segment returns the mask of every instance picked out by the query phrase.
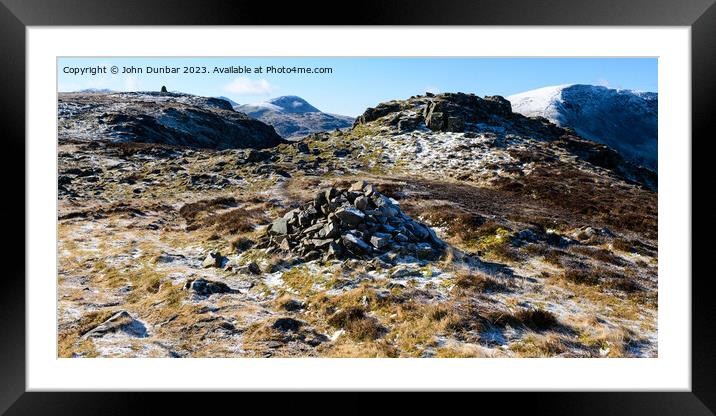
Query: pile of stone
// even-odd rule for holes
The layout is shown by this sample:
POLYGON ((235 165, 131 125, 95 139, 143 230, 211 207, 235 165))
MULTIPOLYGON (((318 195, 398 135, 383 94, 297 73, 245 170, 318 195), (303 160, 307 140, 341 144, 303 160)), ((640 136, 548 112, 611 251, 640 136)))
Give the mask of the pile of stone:
POLYGON ((346 189, 338 189, 333 187, 320 191, 313 200, 296 209, 292 210, 273 222, 259 242, 258 247, 267 249, 271 252, 283 252, 292 254, 306 261, 322 258, 326 260, 348 258, 368 259, 378 257, 387 262, 392 262, 401 257, 410 256, 420 259, 434 259, 441 254, 446 245, 439 239, 431 228, 412 219, 402 212, 397 202, 377 191, 372 185, 360 180, 346 189))

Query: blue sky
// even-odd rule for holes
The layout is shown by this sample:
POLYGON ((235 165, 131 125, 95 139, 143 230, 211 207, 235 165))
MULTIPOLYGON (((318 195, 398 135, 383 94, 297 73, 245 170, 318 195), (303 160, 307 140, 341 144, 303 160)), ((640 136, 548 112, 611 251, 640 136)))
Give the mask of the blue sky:
POLYGON ((207 96, 226 96, 240 103, 253 103, 284 95, 299 95, 324 112, 356 116, 363 112, 365 108, 390 99, 399 99, 427 92, 470 92, 480 95, 509 95, 546 86, 579 83, 657 92, 658 58, 352 58, 274 58, 118 58, 101 57, 97 58, 58 58, 58 91, 73 91, 88 88, 106 88, 118 91, 157 91, 165 84, 169 90, 207 96), (283 67, 332 68, 331 74, 281 74, 253 73, 253 68, 262 67, 265 72, 268 66, 283 67), (213 73, 214 67, 245 66, 252 68, 251 74, 213 73), (107 67, 107 74, 72 74, 70 68, 107 67), (148 74, 145 67, 166 67, 180 67, 180 74, 148 74), (112 67, 138 67, 144 70, 141 74, 111 74, 108 70, 112 67), (208 74, 182 74, 184 66, 207 67, 208 74))

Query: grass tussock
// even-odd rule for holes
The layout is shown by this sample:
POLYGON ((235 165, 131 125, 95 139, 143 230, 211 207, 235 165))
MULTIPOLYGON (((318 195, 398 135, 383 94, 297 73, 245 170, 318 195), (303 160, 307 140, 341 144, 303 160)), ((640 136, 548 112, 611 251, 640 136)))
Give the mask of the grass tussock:
POLYGON ((571 283, 582 285, 586 285, 593 286, 599 285, 600 281, 599 277, 591 271, 588 270, 570 269, 563 272, 563 279, 571 283))
POLYGON ((258 224, 266 223, 267 219, 263 210, 257 209, 248 210, 243 208, 236 208, 229 211, 218 214, 207 216, 201 223, 186 227, 196 229, 202 227, 213 227, 216 231, 231 234, 252 232, 258 224))
POLYGON ((479 345, 462 344, 458 346, 449 346, 438 348, 434 356, 436 358, 489 358, 494 355, 485 352, 479 345))
POLYGON ((603 248, 595 248, 580 246, 576 246, 571 248, 573 252, 590 257, 596 260, 609 264, 617 266, 621 266, 625 264, 624 260, 618 256, 614 255, 610 250, 603 248))
POLYGON ((338 343, 330 346, 322 351, 322 356, 326 357, 343 358, 396 358, 400 356, 399 351, 391 344, 380 339, 373 342, 351 343, 338 343))
POLYGON ((440 204, 429 206, 425 206, 407 203, 403 208, 409 215, 418 216, 431 226, 436 227, 444 227, 448 236, 455 236, 466 240, 471 238, 471 233, 485 223, 484 217, 478 214, 467 211, 453 204, 440 204))
POLYGON ((223 209, 237 206, 237 201, 232 197, 220 197, 212 199, 198 201, 193 203, 189 203, 182 206, 179 211, 180 215, 187 221, 192 221, 202 214, 208 211, 218 209, 223 209))
POLYGON ((553 333, 543 334, 530 333, 521 340, 510 345, 510 350, 514 352, 517 356, 525 358, 535 358, 552 357, 562 355, 569 351, 561 337, 553 333))
POLYGON ((351 307, 346 309, 337 311, 335 314, 328 318, 328 324, 336 328, 340 328, 345 329, 348 334, 353 340, 360 341, 369 341, 379 338, 383 332, 382 326, 378 323, 376 319, 366 315, 365 309, 358 307, 351 307))
POLYGON ((632 332, 623 328, 611 328, 599 325, 590 328, 586 328, 580 331, 578 338, 578 342, 590 351, 591 356, 598 357, 618 358, 629 357, 629 352, 630 346, 634 344, 636 340, 632 332))
POLYGON ((277 309, 286 311, 290 312, 294 312, 299 310, 303 308, 303 302, 301 302, 288 295, 282 295, 275 299, 274 303, 275 303, 277 309))
POLYGON ((312 272, 306 266, 298 266, 290 269, 283 273, 281 277, 285 284, 295 293, 302 296, 309 296, 317 290, 317 286, 325 281, 325 278, 312 272))
POLYGON ((227 234, 232 234, 252 232, 258 224, 264 224, 268 222, 268 218, 266 214, 265 204, 250 208, 238 207, 239 203, 234 197, 219 197, 212 199, 199 201, 186 204, 180 208, 179 213, 187 224, 187 231, 192 231, 204 228, 210 228, 217 232, 227 234))
POLYGON ((564 254, 564 252, 560 250, 549 250, 543 257, 545 262, 554 266, 558 266, 558 267, 562 266, 562 258, 564 254))
POLYGON ((421 356, 427 348, 434 348, 438 346, 436 336, 456 336, 471 330, 479 330, 480 322, 472 319, 470 315, 461 310, 461 305, 453 302, 444 302, 436 304, 424 304, 411 299, 395 307, 392 312, 389 326, 390 330, 386 337, 390 338, 402 356, 414 357, 421 356))
POLYGON ((475 291, 480 293, 495 292, 503 292, 508 290, 507 286, 490 277, 483 273, 471 271, 472 272, 462 272, 457 275, 455 279, 455 286, 461 290, 470 291, 475 291))
POLYGON ((544 331, 557 328, 559 326, 559 322, 553 313, 540 308, 534 309, 522 309, 514 313, 497 311, 488 313, 482 316, 491 324, 499 327, 503 327, 508 325, 514 327, 524 327, 536 331, 544 331))
POLYGON ((562 277, 565 281, 578 285, 597 286, 604 290, 610 290, 631 293, 642 291, 643 287, 637 282, 635 277, 632 273, 625 274, 606 268, 598 267, 585 269, 577 268, 565 270, 562 277))

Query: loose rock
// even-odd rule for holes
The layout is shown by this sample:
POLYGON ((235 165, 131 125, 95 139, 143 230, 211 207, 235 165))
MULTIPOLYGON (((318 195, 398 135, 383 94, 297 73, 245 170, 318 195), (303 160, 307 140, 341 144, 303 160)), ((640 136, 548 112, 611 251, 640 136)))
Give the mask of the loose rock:
POLYGON ((399 253, 385 258, 395 262, 401 255, 430 260, 438 257, 446 246, 429 227, 414 220, 403 213, 396 201, 378 192, 375 187, 363 181, 354 182, 348 189, 331 188, 322 190, 309 202, 300 207, 287 212, 284 216, 275 220, 269 229, 259 240, 256 247, 290 254, 305 261, 321 258, 325 260, 341 258, 364 258, 377 257, 391 253, 399 253))
POLYGON ((202 263, 203 268, 217 267, 221 267, 224 259, 220 252, 216 251, 214 252, 210 252, 207 256, 202 263))
POLYGON ((199 279, 187 281, 184 288, 188 290, 192 290, 197 294, 201 296, 208 296, 212 294, 221 293, 229 293, 233 292, 231 288, 227 285, 223 283, 209 280, 203 278, 199 278, 199 279))

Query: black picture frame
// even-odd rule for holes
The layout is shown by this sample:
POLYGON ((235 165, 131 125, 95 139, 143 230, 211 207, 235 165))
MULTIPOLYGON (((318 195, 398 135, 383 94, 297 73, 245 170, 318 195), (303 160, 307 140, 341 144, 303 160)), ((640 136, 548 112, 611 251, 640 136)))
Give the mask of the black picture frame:
MULTIPOLYGON (((32 257, 32 247, 25 247, 25 181, 19 179, 19 172, 25 172, 25 39, 27 26, 121 25, 334 25, 498 25, 687 26, 691 28, 692 102, 692 145, 709 141, 708 133, 715 130, 712 108, 716 92, 716 0, 562 0, 440 1, 414 0, 410 2, 366 0, 341 6, 338 2, 268 2, 237 0, 226 1, 98 0, 0 0, 0 42, 3 60, 0 64, 0 99, 3 103, 0 117, 4 141, 3 186, 5 191, 4 218, 11 229, 6 272, 0 285, 0 319, 3 329, 0 347, 0 414, 112 414, 143 413, 149 411, 148 402, 154 401, 181 406, 184 410, 201 409, 203 413, 237 399, 178 398, 142 393, 52 393, 26 392, 25 359, 25 264, 32 257), (23 247, 25 262, 20 262, 17 247, 23 247)), ((710 283, 711 273, 694 274, 691 281, 692 293, 692 380, 690 392, 518 393, 481 393, 480 402, 496 400, 509 412, 594 415, 646 414, 713 415, 716 407, 716 329, 712 315, 710 283)), ((340 398, 345 409, 365 402, 363 398, 353 395, 340 398)), ((403 409, 405 399, 380 405, 384 411, 403 409)), ((458 410, 464 403, 446 400, 441 413, 458 410)), ((706 248, 692 243, 692 258, 697 258, 706 248)), ((696 201, 706 196, 692 195, 692 213, 700 206, 696 201)), ((701 165, 692 160, 692 180, 701 176, 693 168, 701 165)))

